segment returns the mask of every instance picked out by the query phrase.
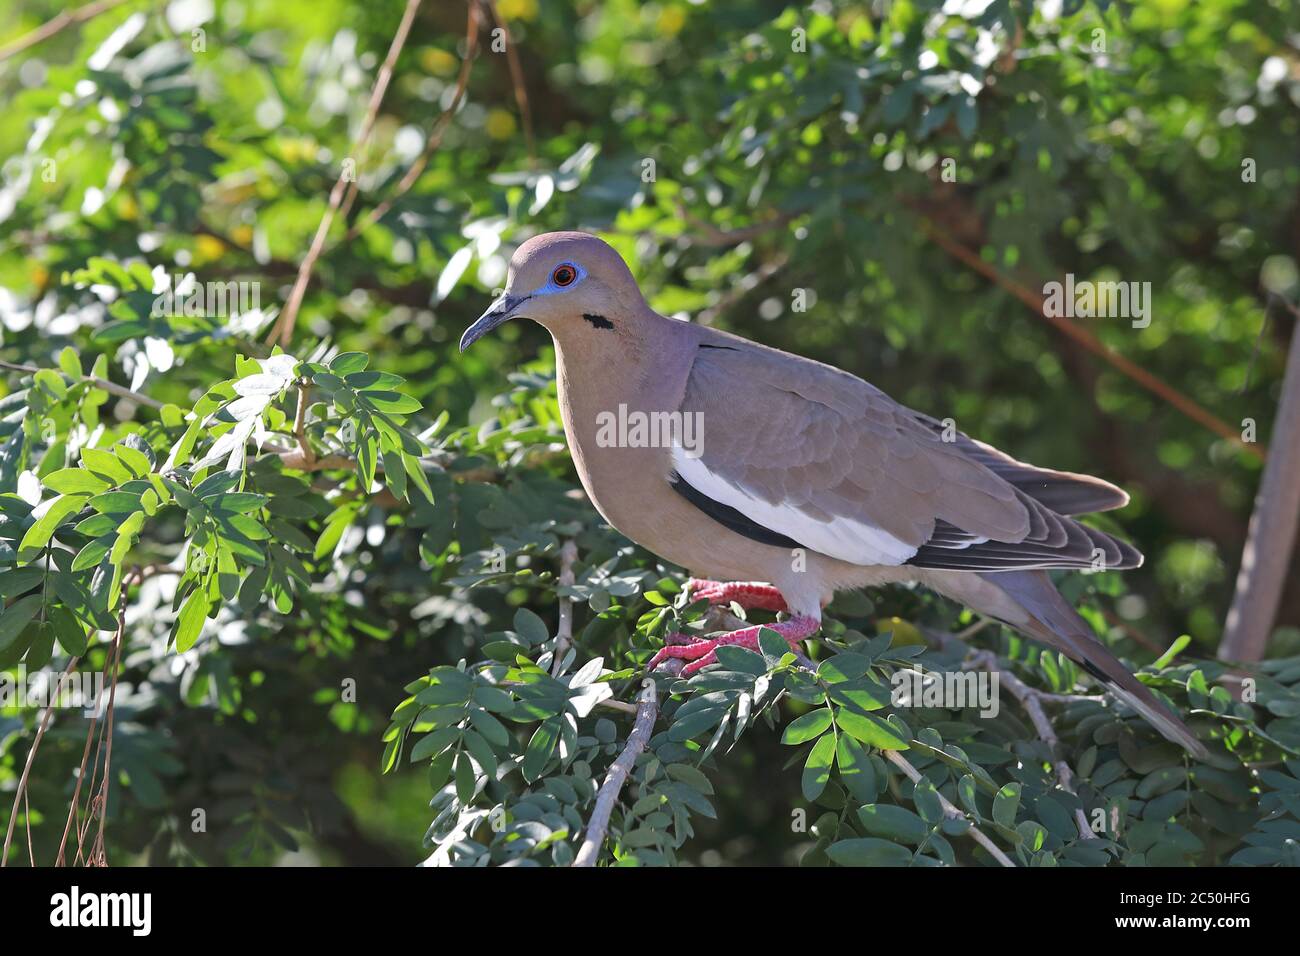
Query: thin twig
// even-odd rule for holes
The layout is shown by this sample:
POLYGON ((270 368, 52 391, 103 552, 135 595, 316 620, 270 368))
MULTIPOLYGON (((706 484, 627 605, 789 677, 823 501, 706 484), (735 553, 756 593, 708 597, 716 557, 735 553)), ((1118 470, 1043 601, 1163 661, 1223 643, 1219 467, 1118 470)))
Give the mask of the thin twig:
POLYGON ((507 60, 515 96, 520 112, 530 164, 535 165, 537 158, 533 133, 531 113, 522 68, 508 24, 500 15, 495 0, 485 0, 492 14, 493 20, 502 31, 505 41, 507 60))
MULTIPOLYGON (((92 742, 98 722, 100 707, 102 703, 103 687, 101 682, 100 694, 96 696, 95 711, 91 718, 73 796, 69 806, 69 811, 55 864, 56 868, 64 866, 67 842, 74 820, 78 819, 79 802, 92 742)), ((112 657, 106 654, 105 670, 112 657)))
MULTIPOLYGON (((584 838, 572 866, 577 867, 594 867, 606 837, 614 805, 638 757, 645 748, 652 734, 659 710, 656 684, 652 681, 642 691, 633 728, 623 750, 610 767, 596 797, 595 805, 584 834, 584 838)), ((667 661, 661 669, 670 676, 677 676, 685 662, 679 659, 667 661)))
MULTIPOLYGON (((1061 789, 1074 796, 1078 796, 1074 786, 1072 769, 1064 759, 1058 756, 1060 744, 1052 724, 1042 707, 1042 700, 1058 696, 1046 694, 1026 684, 1015 675, 1002 667, 996 655, 988 651, 977 651, 965 665, 966 669, 981 667, 990 672, 998 675, 1000 681, 1024 707, 1040 738, 1048 747, 1061 789)), ((1074 812, 1075 820, 1081 839, 1090 840, 1096 838, 1082 809, 1077 807, 1074 812)))
POLYGON ((19 808, 26 792, 31 769, 38 749, 50 724, 55 703, 58 701, 64 683, 79 663, 81 657, 73 657, 61 676, 55 692, 47 705, 40 725, 28 753, 22 774, 18 783, 3 848, 3 853, 0 857, 0 867, 7 867, 7 861, 16 821, 19 814, 19 808))
MULTIPOLYGON (((972 823, 968 831, 969 835, 993 857, 1003 867, 1016 868, 1016 864, 981 831, 972 823)), ((897 750, 883 750, 882 755, 901 770, 915 784, 922 779, 921 773, 897 750)), ((946 815, 955 819, 967 819, 966 814, 954 805, 940 792, 935 790, 946 815)))
POLYGON ((951 256, 1016 297, 1031 310, 1087 350, 1098 356, 1127 377, 1188 417, 1261 460, 1266 458, 1267 451, 1263 444, 1243 441, 1240 432, 1190 398, 1143 367, 1105 344, 1093 333, 1062 316, 1054 316, 1045 306, 1046 300, 1043 295, 1006 276, 963 243, 947 235, 922 213, 920 218, 923 234, 951 256))
POLYGON ((304 382, 298 382, 297 402, 293 427, 293 433, 304 462, 311 463, 315 461, 315 455, 308 442, 306 435, 306 416, 309 403, 310 385, 304 382))
POLYGON ((790 211, 779 211, 767 219, 745 226, 727 230, 721 230, 707 221, 699 219, 691 214, 683 203, 676 202, 677 215, 693 229, 691 240, 693 244, 709 247, 729 247, 750 241, 770 231, 784 226, 802 214, 802 210, 790 211))
POLYGON ((96 839, 91 849, 91 861, 101 865, 108 865, 104 843, 104 831, 108 810, 108 803, 112 781, 111 762, 114 735, 115 697, 122 646, 124 639, 128 593, 131 584, 138 580, 138 573, 132 579, 123 581, 119 607, 118 624, 113 646, 108 653, 112 658, 112 665, 109 677, 109 693, 105 723, 105 751, 104 770, 98 795, 99 813, 99 823, 96 839))
MULTIPOLYGON (((296 321, 314 266, 322 251, 332 223, 349 185, 348 171, 345 164, 331 192, 328 206, 320 222, 308 252, 301 264, 288 300, 266 341, 270 344, 277 342, 284 348, 290 343, 296 321)), ((405 11, 377 77, 361 128, 353 145, 352 153, 359 155, 368 141, 397 59, 410 31, 420 0, 408 0, 405 11)))
POLYGON ((24 791, 23 797, 25 826, 29 853, 29 862, 31 867, 35 869, 37 865, 35 860, 33 840, 31 826, 31 818, 29 798, 29 791, 24 791))
POLYGON ((788 264, 788 255, 781 253, 774 258, 764 263, 757 269, 745 275, 729 290, 720 297, 717 302, 697 314, 696 323, 710 326, 718 316, 729 310, 741 299, 756 287, 769 279, 788 264))
MULTIPOLYGON (((82 380, 90 383, 103 390, 122 398, 130 400, 157 409, 164 408, 164 403, 104 379, 93 376, 83 376, 82 380)), ((30 374, 34 374, 43 370, 40 367, 26 364, 9 362, 0 360, 0 368, 30 374)))
POLYGON ((471 0, 469 7, 466 42, 467 50, 463 60, 452 100, 432 126, 423 151, 400 180, 393 195, 383 201, 354 223, 345 236, 345 242, 353 239, 388 213, 396 202, 412 188, 441 144, 444 135, 465 96, 472 65, 478 48, 479 21, 480 15, 478 0, 471 0))
POLYGON ((72 10, 65 10, 37 28, 15 40, 0 50, 0 63, 13 56, 55 35, 69 26, 87 21, 122 4, 126 0, 98 0, 72 10))
MULTIPOLYGON (((573 616, 573 602, 570 597, 560 596, 559 601, 557 635, 553 653, 552 676, 558 677, 561 671, 565 654, 572 642, 573 616)), ((577 548, 574 540, 570 539, 565 541, 560 551, 560 570, 558 581, 559 587, 572 587, 575 581, 574 566, 577 559, 577 548)))

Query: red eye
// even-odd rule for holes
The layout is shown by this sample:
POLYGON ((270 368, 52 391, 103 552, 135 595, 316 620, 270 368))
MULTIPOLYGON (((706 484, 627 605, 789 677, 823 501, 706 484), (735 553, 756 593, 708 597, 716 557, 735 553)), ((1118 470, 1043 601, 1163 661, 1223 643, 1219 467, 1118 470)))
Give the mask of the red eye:
POLYGON ((567 264, 563 264, 555 268, 552 274, 552 282, 557 286, 562 287, 566 287, 572 284, 577 277, 576 269, 572 266, 567 264))

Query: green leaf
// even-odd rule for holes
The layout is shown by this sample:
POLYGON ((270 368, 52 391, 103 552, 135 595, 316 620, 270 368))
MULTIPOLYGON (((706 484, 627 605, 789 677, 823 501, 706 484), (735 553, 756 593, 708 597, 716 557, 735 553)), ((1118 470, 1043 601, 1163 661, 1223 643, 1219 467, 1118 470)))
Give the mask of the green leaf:
POLYGON ((86 468, 95 473, 104 477, 113 485, 119 485, 132 479, 132 475, 126 467, 111 452, 100 449, 86 447, 81 450, 81 459, 86 468))
POLYGON ((58 526, 69 516, 80 510, 87 500, 86 495, 65 495, 53 500, 45 514, 26 531, 19 545, 19 557, 28 561, 48 544, 58 526))
POLYGON ((78 657, 86 652, 88 645, 86 628, 71 611, 61 605, 53 605, 48 608, 48 617, 60 646, 66 654, 78 657))
POLYGON ((412 763, 440 754, 460 738, 461 732, 458 727, 444 727, 433 731, 425 735, 413 746, 409 758, 412 763))
POLYGON ((60 368, 74 383, 80 380, 83 376, 80 359, 76 351, 71 346, 67 346, 59 353, 58 364, 60 368))
POLYGON ((905 808, 890 804, 869 804, 858 809, 857 814, 865 829, 870 833, 890 839, 916 844, 921 843, 930 832, 930 827, 920 816, 905 808))
POLYGON ((19 599, 0 613, 0 651, 7 649, 19 636, 27 625, 41 608, 44 597, 38 593, 19 599))
POLYGON ((390 391, 367 391, 359 393, 364 400, 376 410, 390 414, 407 414, 419 411, 423 406, 417 399, 401 393, 390 391))
POLYGON ((346 376, 366 370, 369 359, 365 353, 353 351, 341 353, 329 362, 329 367, 337 376, 346 376))
POLYGON ((116 531, 95 538, 85 545, 77 555, 71 567, 72 572, 80 572, 95 567, 108 553, 117 539, 116 531))
POLYGON ((266 504, 267 496, 259 494, 243 492, 222 494, 210 503, 213 508, 222 511, 237 513, 247 513, 258 509, 266 504))
POLYGON ((173 638, 178 652, 182 653, 190 649, 198 638, 210 607, 210 603, 206 591, 202 588, 196 588, 189 596, 184 603, 177 617, 173 632, 173 638))
POLYGON ((1020 801, 1021 788, 1019 783, 1008 783, 1000 788, 993 801, 992 814, 995 822, 1010 829, 1015 827, 1015 821, 1020 801))
POLYGON ((41 482, 46 488, 61 494, 97 494, 112 486, 107 481, 84 468, 75 467, 61 469, 45 476, 41 482))
POLYGON ((836 754, 837 769, 844 784, 858 801, 867 802, 874 801, 878 795, 878 786, 874 766, 862 744, 847 733, 838 734, 836 754))
POLYGON ((144 478, 152 472, 152 461, 141 451, 123 442, 121 442, 114 446, 113 451, 122 463, 133 472, 136 478, 144 478))
POLYGON ((905 750, 910 748, 907 741, 896 728, 873 714, 860 714, 841 707, 836 710, 835 720, 840 729, 848 733, 863 743, 884 750, 905 750))
POLYGON ((823 792, 830 778, 830 771, 835 752, 835 739, 833 735, 823 735, 813 746, 805 764, 801 780, 802 791, 805 798, 810 801, 816 800, 823 792))
POLYGON ((793 745, 800 744, 819 736, 831 727, 832 715, 829 709, 823 707, 809 712, 794 720, 786 727, 782 737, 782 744, 793 745))
POLYGON ((540 724, 532 736, 527 746, 522 767, 522 773, 525 781, 532 783, 540 776, 551 757, 559 738, 560 722, 557 718, 550 718, 540 724))
POLYGON ((457 796, 462 804, 467 804, 474 798, 476 786, 476 776, 469 754, 463 751, 457 754, 455 761, 455 785, 457 796))
POLYGON ((40 567, 29 566, 6 571, 0 575, 0 598, 8 598, 16 596, 42 583, 45 576, 45 570, 40 567))
POLYGON ((722 645, 717 648, 716 652, 719 663, 729 670, 758 676, 766 673, 768 669, 766 662, 760 654, 737 645, 722 645))
POLYGON ((504 748, 508 746, 510 742, 509 732, 503 724, 485 710, 472 709, 469 716, 471 723, 488 742, 498 747, 504 748))
POLYGON ((104 514, 125 515, 142 509, 141 495, 123 491, 111 491, 91 497, 88 503, 95 511, 104 514))
POLYGON ((817 672, 820 679, 828 683, 837 683, 856 680, 864 676, 871 666, 871 659, 863 655, 851 652, 842 652, 819 663, 817 672))
POLYGON ((827 848, 826 852, 832 861, 843 866, 882 867, 903 867, 911 864, 913 853, 906 848, 890 841, 877 838, 859 838, 839 841, 827 848))
POLYGON ((513 623, 513 630, 531 646, 539 644, 549 639, 550 635, 548 626, 537 614, 526 608, 521 607, 515 613, 513 623))

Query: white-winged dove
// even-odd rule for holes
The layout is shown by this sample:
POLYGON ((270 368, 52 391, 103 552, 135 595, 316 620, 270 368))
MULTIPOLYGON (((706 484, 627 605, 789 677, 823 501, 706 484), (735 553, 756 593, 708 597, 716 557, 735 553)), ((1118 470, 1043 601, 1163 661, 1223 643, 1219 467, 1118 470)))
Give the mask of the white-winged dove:
MULTIPOLYGON (((514 252, 504 293, 461 337, 461 350, 511 318, 527 317, 547 328, 555 342, 559 401, 569 447, 583 487, 602 516, 628 538, 695 575, 693 597, 787 613, 774 628, 795 647, 819 629, 822 609, 837 590, 893 583, 917 582, 1019 630, 1077 662, 1172 741, 1199 755, 1204 747, 1109 651, 1053 586, 1046 568, 1122 569, 1140 566, 1143 556, 1130 545, 1069 517, 1121 507, 1129 500, 1122 490, 1097 478, 1030 466, 895 402, 872 385, 844 371, 710 328, 661 316, 648 306, 627 266, 612 247, 585 232, 559 232, 534 237, 514 252)), ((665 646, 649 664, 652 669, 668 657, 686 658, 685 675, 714 662, 719 644, 757 645, 757 626, 709 639, 665 646)))

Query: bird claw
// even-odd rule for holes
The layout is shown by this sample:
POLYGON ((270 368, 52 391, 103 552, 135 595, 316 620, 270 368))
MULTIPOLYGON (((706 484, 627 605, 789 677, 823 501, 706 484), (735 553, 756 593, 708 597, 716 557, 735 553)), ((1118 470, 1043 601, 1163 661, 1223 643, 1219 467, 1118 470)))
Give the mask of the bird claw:
POLYGON ((681 670, 681 676, 686 677, 717 661, 716 648, 725 643, 722 638, 710 640, 706 639, 693 639, 677 631, 667 636, 668 643, 649 661, 646 671, 653 671, 668 659, 683 659, 690 662, 681 670), (690 643, 681 643, 682 639, 686 639, 690 643))
POLYGON ((787 610, 786 602, 777 588, 764 584, 749 582, 723 582, 704 579, 691 578, 686 582, 687 601, 706 600, 712 607, 734 603, 747 610, 761 609, 779 612, 787 610))
MULTIPOLYGON (((759 636, 762 626, 752 626, 725 633, 714 639, 693 638, 679 632, 672 632, 666 638, 666 645, 656 653, 647 666, 647 671, 652 671, 669 659, 683 659, 690 662, 681 670, 681 677, 689 677, 717 661, 717 648, 726 645, 740 646, 752 650, 759 650, 759 636), (684 638, 689 643, 682 643, 684 638)), ((808 617, 797 617, 790 620, 767 626, 786 639, 794 653, 802 660, 808 660, 802 653, 800 642, 817 631, 819 623, 808 617)))

